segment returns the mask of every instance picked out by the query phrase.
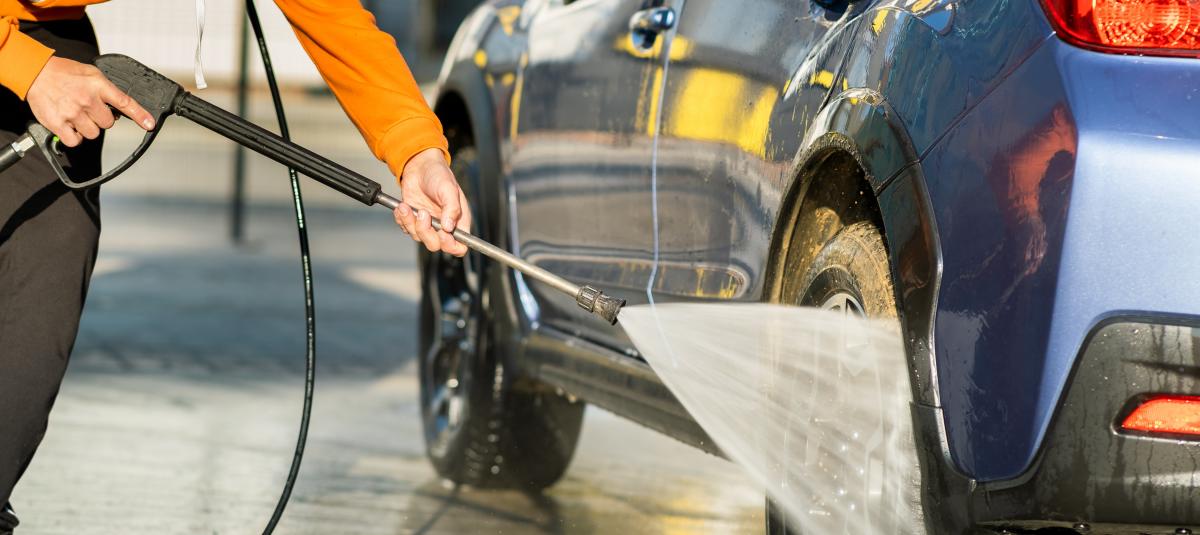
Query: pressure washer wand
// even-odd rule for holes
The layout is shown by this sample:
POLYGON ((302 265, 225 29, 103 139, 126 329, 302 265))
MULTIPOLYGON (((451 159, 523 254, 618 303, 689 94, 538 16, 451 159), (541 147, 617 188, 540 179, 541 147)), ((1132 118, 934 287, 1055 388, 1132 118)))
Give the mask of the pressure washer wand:
MULTIPOLYGON (((155 129, 147 133, 138 148, 116 168, 96 178, 82 182, 71 179, 62 167, 55 137, 38 123, 31 124, 27 134, 8 147, 0 147, 0 173, 36 147, 41 149, 64 184, 76 189, 96 186, 114 178, 127 169, 147 150, 169 115, 178 115, 315 180, 368 206, 379 204, 393 211, 402 201, 383 192, 380 184, 191 94, 170 79, 127 56, 112 54, 98 57, 95 64, 112 82, 143 106, 155 119, 155 129)), ((594 287, 576 285, 457 227, 452 234, 454 238, 471 249, 573 297, 581 308, 614 324, 625 300, 608 296, 594 287)), ((440 222, 434 219, 432 224, 440 231, 440 222)))
MULTIPOLYGON (((532 264, 486 241, 456 227, 452 234, 454 238, 471 249, 575 298, 576 302, 581 308, 599 316, 612 324, 616 324, 618 315, 626 300, 611 297, 591 286, 579 286, 542 268, 532 264)), ((376 203, 393 210, 400 205, 401 200, 380 191, 376 197, 376 203)), ((431 224, 438 230, 442 230, 441 224, 437 219, 433 219, 431 224)))

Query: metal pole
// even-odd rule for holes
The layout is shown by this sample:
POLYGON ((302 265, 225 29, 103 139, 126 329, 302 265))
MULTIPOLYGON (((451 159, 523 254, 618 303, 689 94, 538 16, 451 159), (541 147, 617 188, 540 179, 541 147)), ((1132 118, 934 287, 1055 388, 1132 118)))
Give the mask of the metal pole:
MULTIPOLYGON (((246 160, 246 148, 237 143, 234 154, 233 185, 230 202, 230 222, 231 240, 236 244, 241 244, 244 240, 245 184, 246 160)), ((239 46, 239 72, 237 85, 236 108, 238 117, 246 118, 248 113, 248 100, 249 78, 248 66, 249 60, 249 25, 247 17, 243 15, 241 26, 241 34, 239 46)))

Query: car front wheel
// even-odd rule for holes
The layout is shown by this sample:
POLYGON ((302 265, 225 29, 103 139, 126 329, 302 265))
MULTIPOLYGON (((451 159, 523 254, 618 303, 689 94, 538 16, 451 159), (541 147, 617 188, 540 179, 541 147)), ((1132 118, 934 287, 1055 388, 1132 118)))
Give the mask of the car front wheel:
MULTIPOLYGON (((857 511, 860 516, 872 508, 891 509, 880 514, 886 519, 906 519, 898 525, 885 527, 880 533, 924 533, 919 509, 919 473, 915 468, 915 447, 909 446, 886 452, 853 444, 840 444, 841 449, 850 448, 844 457, 821 450, 830 446, 822 430, 811 425, 796 432, 801 435, 817 437, 808 454, 817 459, 810 480, 800 483, 813 491, 807 495, 813 501, 804 507, 812 513, 800 521, 819 534, 836 522, 833 512, 857 511), (862 478, 862 469, 871 464, 885 473, 900 474, 904 481, 892 489, 902 495, 884 497, 876 503, 865 496, 837 496, 846 488, 863 488, 871 484, 862 478), (844 460, 850 458, 863 466, 846 466, 844 460)), ((783 281, 781 299, 784 304, 819 308, 835 313, 862 318, 897 319, 898 313, 888 257, 882 234, 872 223, 863 221, 850 224, 839 230, 820 250, 807 268, 783 281)), ((829 387, 841 392, 829 391, 826 410, 842 416, 842 433, 854 436, 867 436, 872 433, 886 433, 911 443, 911 435, 904 427, 886 422, 887 408, 910 399, 908 381, 896 382, 908 371, 903 355, 896 355, 895 359, 885 358, 861 370, 847 371, 841 368, 829 387), (864 406, 881 409, 854 412, 864 406)), ((771 535, 799 535, 801 523, 785 514, 781 506, 768 500, 766 514, 766 534, 771 535)), ((803 452, 790 452, 793 457, 803 457, 803 452)), ((853 355, 853 349, 848 347, 842 354, 853 355)))
MULTIPOLYGON (((453 482, 483 488, 514 488, 534 492, 554 484, 566 470, 574 451, 581 426, 584 404, 572 400, 535 381, 515 375, 507 346, 499 341, 513 338, 496 316, 504 311, 495 278, 505 276, 500 267, 473 252, 462 259, 443 254, 422 253, 422 284, 419 355, 420 399, 427 455, 439 475, 453 482)), ((453 169, 473 203, 480 201, 469 186, 478 174, 476 149, 469 147, 455 152, 453 169)))

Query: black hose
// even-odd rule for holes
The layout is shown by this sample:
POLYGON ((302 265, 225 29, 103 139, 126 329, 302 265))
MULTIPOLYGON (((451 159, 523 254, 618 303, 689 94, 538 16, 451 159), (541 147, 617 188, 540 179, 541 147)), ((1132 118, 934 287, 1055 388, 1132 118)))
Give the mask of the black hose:
MULTIPOLYGON (((262 534, 269 535, 273 532, 280 520, 291 496, 299 471, 306 443, 311 414, 315 377, 316 348, 315 343, 315 310, 311 262, 304 206, 297 171, 289 166, 288 171, 291 184, 300 250, 305 295, 306 345, 306 370, 304 399, 299 432, 289 473, 273 514, 262 534)), ((246 0, 246 11, 258 45, 279 126, 281 136, 290 142, 290 136, 282 101, 259 17, 253 0, 246 0)))
POLYGON ((0 172, 2 172, 18 162, 23 157, 22 153, 18 151, 14 145, 9 144, 0 149, 0 172))

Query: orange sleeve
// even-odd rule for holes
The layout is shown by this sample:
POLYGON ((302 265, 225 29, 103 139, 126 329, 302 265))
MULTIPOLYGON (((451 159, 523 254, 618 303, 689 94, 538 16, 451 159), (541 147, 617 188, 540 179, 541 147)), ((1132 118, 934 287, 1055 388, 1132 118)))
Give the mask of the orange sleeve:
POLYGON ((17 19, 10 17, 0 17, 0 67, 0 84, 10 90, 23 100, 33 82, 53 54, 53 50, 19 31, 17 19))
POLYGON ((374 17, 361 6, 360 0, 275 0, 293 27, 303 47, 312 59, 344 109, 363 135, 375 156, 387 163, 397 178, 410 158, 429 148, 439 148, 449 161, 448 145, 440 122, 427 105, 418 86, 391 36, 378 29, 374 17))

